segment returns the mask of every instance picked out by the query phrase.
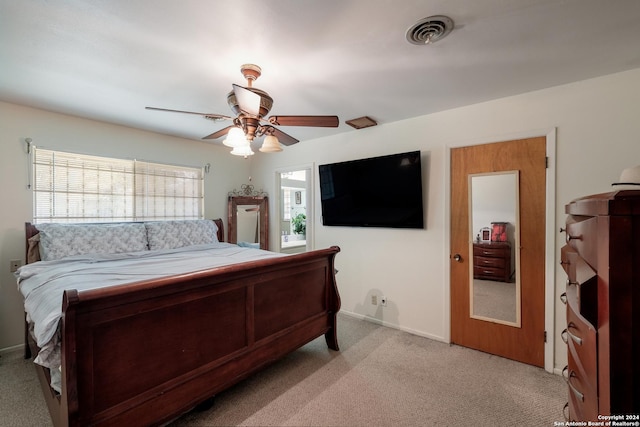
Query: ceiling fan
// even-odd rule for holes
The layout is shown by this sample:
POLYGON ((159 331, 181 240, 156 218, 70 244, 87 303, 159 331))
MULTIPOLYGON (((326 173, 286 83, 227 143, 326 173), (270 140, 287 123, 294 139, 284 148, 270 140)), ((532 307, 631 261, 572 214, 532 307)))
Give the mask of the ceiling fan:
POLYGON ((263 90, 253 87, 253 83, 261 74, 261 68, 253 64, 243 64, 240 70, 247 81, 247 87, 233 84, 233 90, 227 94, 227 102, 236 117, 219 114, 202 113, 153 107, 144 107, 150 110, 195 114, 214 121, 227 120, 232 120, 233 124, 204 137, 203 139, 217 139, 223 136, 228 135, 222 143, 233 148, 232 154, 247 156, 253 154, 250 144, 257 137, 266 136, 260 151, 265 152, 273 152, 282 151, 280 144, 288 146, 300 141, 280 130, 275 126, 339 127, 339 120, 337 116, 318 116, 300 115, 274 116, 266 117, 273 104, 273 99, 263 90))

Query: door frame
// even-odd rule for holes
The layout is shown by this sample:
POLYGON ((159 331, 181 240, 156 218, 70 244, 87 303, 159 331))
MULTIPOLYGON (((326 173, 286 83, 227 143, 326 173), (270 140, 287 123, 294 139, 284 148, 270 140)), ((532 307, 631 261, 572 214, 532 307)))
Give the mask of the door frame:
POLYGON ((306 224, 306 244, 305 251, 309 251, 315 248, 314 238, 315 234, 314 226, 315 214, 315 168, 315 162, 298 165, 278 168, 274 172, 275 187, 276 190, 274 200, 276 209, 277 221, 276 233, 277 249, 278 253, 282 251, 281 242, 281 220, 282 216, 281 185, 281 173, 303 170, 309 170, 306 182, 306 215, 307 219, 306 224))
POLYGON ((547 162, 546 176, 545 231, 545 323, 546 340, 544 348, 544 369, 548 372, 553 373, 555 360, 555 310, 556 306, 555 291, 556 213, 556 127, 549 130, 535 130, 519 133, 458 142, 446 145, 445 176, 445 231, 445 251, 444 264, 445 284, 445 340, 451 344, 451 295, 450 290, 451 284, 450 269, 451 235, 450 224, 451 206, 451 152, 454 148, 538 137, 545 137, 547 162))

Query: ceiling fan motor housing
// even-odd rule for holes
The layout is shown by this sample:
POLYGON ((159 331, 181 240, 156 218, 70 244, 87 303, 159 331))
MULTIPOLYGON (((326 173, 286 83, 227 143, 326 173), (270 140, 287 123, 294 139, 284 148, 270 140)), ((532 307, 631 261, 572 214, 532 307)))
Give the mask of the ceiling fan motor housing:
MULTIPOLYGON (((273 99, 265 91, 252 87, 243 87, 246 89, 260 96, 260 101, 259 116, 264 117, 268 114, 271 109, 273 105, 273 99)), ((230 91, 227 96, 227 101, 229 106, 233 112, 237 115, 241 114, 237 99, 234 91, 230 91)))

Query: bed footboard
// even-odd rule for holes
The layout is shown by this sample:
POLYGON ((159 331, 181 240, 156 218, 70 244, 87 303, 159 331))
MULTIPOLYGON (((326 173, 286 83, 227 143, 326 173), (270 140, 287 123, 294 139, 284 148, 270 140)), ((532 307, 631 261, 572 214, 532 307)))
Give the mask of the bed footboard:
POLYGON ((156 425, 166 423, 267 365, 323 334, 329 347, 337 351, 336 317, 340 304, 334 273, 334 259, 340 248, 331 248, 145 282, 83 292, 67 291, 64 296, 62 328, 63 392, 60 398, 60 419, 53 421, 59 425, 156 425))

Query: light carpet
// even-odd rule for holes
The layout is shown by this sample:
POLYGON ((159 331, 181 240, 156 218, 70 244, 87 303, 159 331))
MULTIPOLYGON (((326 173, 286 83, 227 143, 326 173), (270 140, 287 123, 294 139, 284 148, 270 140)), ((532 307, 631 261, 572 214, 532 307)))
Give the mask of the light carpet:
MULTIPOLYGON (((542 369, 462 347, 449 345, 340 314, 338 326, 340 353, 328 349, 322 336, 262 371, 216 396, 213 406, 205 411, 189 413, 171 423, 171 427, 190 426, 439 426, 553 426, 555 421, 563 421, 562 408, 567 398, 566 385, 560 376, 550 374, 542 369)), ((44 426, 51 425, 32 362, 22 360, 20 351, 4 354, 0 361, 0 426, 44 426)))

